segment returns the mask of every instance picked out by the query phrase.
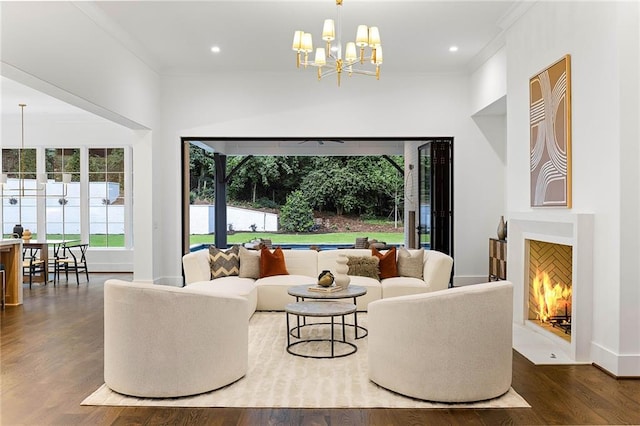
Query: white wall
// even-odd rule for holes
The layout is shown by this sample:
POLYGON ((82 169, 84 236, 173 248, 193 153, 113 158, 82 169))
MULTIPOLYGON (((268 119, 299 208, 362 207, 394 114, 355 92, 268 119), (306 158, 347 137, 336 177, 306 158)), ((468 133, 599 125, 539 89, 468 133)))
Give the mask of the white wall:
POLYGON ((142 61, 110 36, 84 11, 72 2, 3 2, 1 19, 3 36, 2 51, 3 74, 17 72, 7 77, 20 81, 34 76, 53 89, 60 88, 70 96, 69 103, 82 102, 82 108, 95 106, 95 112, 110 119, 120 117, 128 127, 149 128, 154 124, 157 98, 157 75, 142 61))
MULTIPOLYGON (((273 213, 268 213, 256 210, 227 206, 227 224, 232 226, 233 231, 278 232, 278 215, 273 213), (250 229, 252 225, 256 226, 255 230, 250 229)), ((191 234, 211 234, 215 232, 215 205, 190 205, 190 217, 189 221, 191 234)))
POLYGON ((162 243, 153 241, 162 236, 157 218, 162 216, 162 203, 155 197, 158 178, 163 172, 161 164, 155 165, 152 135, 148 129, 156 128, 159 117, 159 77, 147 64, 104 30, 105 21, 89 3, 59 2, 1 2, 2 51, 1 74, 5 76, 136 131, 132 134, 133 160, 136 179, 134 181, 135 206, 132 225, 136 234, 136 246, 134 276, 137 280, 151 281, 160 274, 159 253, 162 243))
MULTIPOLYGON (((487 279, 488 236, 493 236, 500 216, 490 206, 503 203, 501 194, 497 195, 490 189, 501 184, 502 174, 499 158, 470 118, 469 80, 467 75, 448 75, 386 74, 379 81, 358 77, 345 81, 339 89, 333 81, 315 82, 309 73, 259 74, 237 74, 173 76, 163 78, 162 145, 159 163, 178 165, 180 136, 252 136, 267 137, 290 136, 316 137, 323 136, 347 137, 388 136, 454 136, 455 208, 458 215, 455 220, 456 274, 464 282, 477 282, 487 279)), ((163 263, 168 267, 165 276, 174 276, 180 271, 179 254, 179 168, 163 176, 167 189, 164 208, 166 236, 171 235, 163 263)))
POLYGON ((640 375, 640 323, 638 313, 638 202, 637 146, 638 88, 638 2, 538 2, 508 30, 506 36, 508 81, 507 86, 507 207, 510 212, 537 211, 529 207, 529 136, 528 79, 566 54, 571 54, 572 116, 572 150, 573 206, 571 213, 595 213, 594 246, 594 293, 592 354, 594 361, 616 375, 640 375), (630 242, 625 236, 629 230, 635 238, 630 242), (626 199, 631 196, 630 210, 626 209, 626 199), (626 100, 628 88, 632 88, 630 100, 626 100), (626 151, 634 160, 624 159, 626 151), (636 260, 632 267, 630 257, 636 260), (626 38, 630 31, 632 40, 626 38))
POLYGON ((480 67, 471 74, 471 113, 475 114, 503 97, 507 95, 507 63, 506 50, 503 46, 480 67))

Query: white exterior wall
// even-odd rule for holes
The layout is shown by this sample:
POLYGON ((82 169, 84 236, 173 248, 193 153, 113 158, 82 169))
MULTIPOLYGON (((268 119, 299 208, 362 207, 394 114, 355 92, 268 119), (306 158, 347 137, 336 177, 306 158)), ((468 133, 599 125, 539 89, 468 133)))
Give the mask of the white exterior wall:
MULTIPOLYGON (((255 232, 278 232, 278 214, 262 212, 260 211, 227 206, 227 223, 231 225, 234 231, 253 231, 251 227, 252 225, 256 226, 255 232)), ((190 234, 210 234, 215 232, 215 205, 190 205, 190 234)))
POLYGON ((637 170, 638 148, 638 67, 640 44, 638 36, 639 11, 637 2, 590 2, 587 7, 582 2, 538 2, 507 31, 507 139, 507 207, 509 212, 537 212, 529 206, 529 78, 567 54, 571 54, 573 207, 569 209, 543 209, 563 212, 595 214, 593 280, 594 292, 592 357, 596 363, 617 375, 640 375, 640 327, 638 287, 638 261, 640 254, 638 247, 638 194, 639 182, 637 170))

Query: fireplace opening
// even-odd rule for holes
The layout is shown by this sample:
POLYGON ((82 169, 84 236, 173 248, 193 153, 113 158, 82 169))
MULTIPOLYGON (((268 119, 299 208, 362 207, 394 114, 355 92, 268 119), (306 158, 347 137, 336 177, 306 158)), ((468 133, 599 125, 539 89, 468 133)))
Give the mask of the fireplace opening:
POLYGON ((572 315, 572 247, 567 245, 535 240, 527 240, 529 249, 529 299, 528 320, 548 331, 570 342, 571 341, 572 315))

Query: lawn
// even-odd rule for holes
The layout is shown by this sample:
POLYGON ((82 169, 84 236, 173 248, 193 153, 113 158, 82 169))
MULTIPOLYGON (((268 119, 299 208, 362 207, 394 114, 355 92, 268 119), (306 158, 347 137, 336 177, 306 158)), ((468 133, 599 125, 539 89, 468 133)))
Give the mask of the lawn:
MULTIPOLYGON (((229 245, 246 243, 259 238, 267 239, 271 239, 274 244, 354 244, 356 237, 368 236, 369 240, 374 239, 395 245, 404 243, 404 234, 401 232, 347 232, 325 233, 303 233, 297 234, 275 233, 247 232, 237 232, 227 235, 227 241, 229 245)), ((90 239, 89 243, 91 247, 124 247, 124 235, 109 235, 107 243, 106 235, 90 235, 90 239)), ((215 236, 212 234, 207 234, 203 235, 190 235, 190 241, 191 245, 202 244, 213 244, 215 236)), ((49 234, 47 238, 51 240, 62 239, 71 240, 80 239, 80 235, 69 235, 49 234)), ((33 237, 36 239, 37 235, 33 237)))
MULTIPOLYGON (((91 234, 89 237, 89 245, 92 247, 124 247, 124 241, 125 239, 124 234, 112 234, 108 235, 100 234, 91 234)), ((80 241, 82 237, 78 234, 48 234, 46 237, 47 240, 55 240, 80 241)), ((32 238, 34 241, 38 239, 38 235, 33 233, 32 238)), ((5 235, 4 238, 11 238, 11 235, 5 235)))
MULTIPOLYGON (((367 236, 370 240, 374 239, 385 242, 389 244, 404 244, 404 234, 400 232, 370 232, 364 233, 360 232, 316 233, 287 234, 281 233, 241 232, 237 232, 227 235, 227 240, 228 244, 242 244, 259 238, 266 239, 271 239, 274 245, 281 244, 345 244, 354 244, 356 237, 362 237, 367 236)), ((190 235, 190 244, 210 244, 214 242, 215 235, 211 234, 209 235, 190 235)))

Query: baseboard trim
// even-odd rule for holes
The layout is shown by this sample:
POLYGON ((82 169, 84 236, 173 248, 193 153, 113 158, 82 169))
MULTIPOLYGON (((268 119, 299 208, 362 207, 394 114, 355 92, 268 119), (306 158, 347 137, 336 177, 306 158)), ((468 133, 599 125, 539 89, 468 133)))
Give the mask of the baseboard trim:
POLYGON ((640 378, 640 354, 618 354, 596 343, 592 342, 591 349, 593 364, 613 377, 620 379, 635 379, 640 378))
POLYGON ((609 376, 617 380, 636 380, 640 379, 640 376, 618 376, 607 370, 595 363, 592 363, 593 366, 609 376))

